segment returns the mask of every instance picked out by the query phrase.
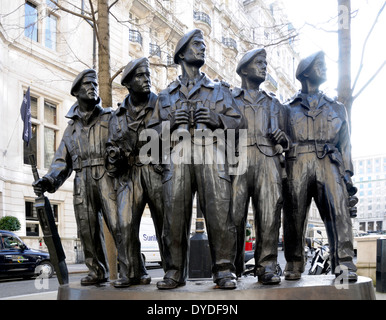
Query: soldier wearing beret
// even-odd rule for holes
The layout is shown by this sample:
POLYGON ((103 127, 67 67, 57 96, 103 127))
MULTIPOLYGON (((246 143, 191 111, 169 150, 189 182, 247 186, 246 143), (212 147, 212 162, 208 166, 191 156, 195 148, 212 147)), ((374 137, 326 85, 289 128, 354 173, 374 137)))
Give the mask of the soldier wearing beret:
POLYGON ((349 281, 357 281, 356 268, 353 262, 354 255, 352 226, 348 204, 348 198, 354 190, 351 179, 353 172, 349 124, 346 109, 342 104, 328 97, 319 90, 319 86, 326 80, 326 67, 323 51, 314 54, 302 60, 298 65, 296 76, 302 85, 301 91, 286 105, 287 111, 287 131, 292 143, 290 150, 286 153, 286 167, 288 179, 288 184, 285 189, 284 200, 284 245, 286 261, 285 280, 295 280, 300 278, 305 266, 304 248, 305 242, 305 230, 308 211, 313 197, 319 211, 328 235, 333 273, 337 275, 346 267, 347 272, 342 274, 347 275, 349 281))
POLYGON ((122 219, 122 240, 126 248, 129 261, 129 268, 127 272, 126 281, 122 281, 115 286, 123 287, 138 283, 149 284, 151 279, 147 272, 141 257, 141 246, 139 236, 140 222, 146 204, 148 204, 154 224, 161 255, 163 247, 161 241, 163 218, 163 204, 161 175, 160 166, 152 164, 143 164, 139 158, 140 149, 146 142, 139 139, 141 132, 148 128, 157 98, 156 94, 151 91, 150 67, 148 59, 144 57, 132 60, 126 67, 121 78, 121 84, 127 88, 129 93, 112 116, 109 127, 109 138, 107 146, 109 162, 108 166, 109 174, 117 179, 117 199, 119 215, 122 219))
POLYGON ((72 172, 75 170, 73 203, 78 230, 84 251, 86 265, 89 269, 89 274, 80 280, 82 285, 91 285, 107 281, 109 274, 102 227, 102 214, 116 243, 120 265, 123 269, 127 263, 125 256, 125 252, 120 244, 120 223, 118 219, 112 179, 106 173, 105 162, 106 144, 108 136, 108 125, 111 114, 111 108, 102 108, 102 102, 97 93, 98 84, 96 70, 88 69, 80 73, 73 82, 70 95, 76 96, 77 101, 71 108, 66 116, 70 119, 47 174, 33 184, 36 193, 47 191, 53 193, 68 179, 72 172))
POLYGON ((261 83, 265 81, 267 64, 265 49, 254 49, 247 52, 239 61, 236 71, 242 80, 242 87, 233 89, 233 95, 240 110, 248 123, 247 146, 247 171, 243 174, 234 176, 232 183, 233 190, 232 201, 232 216, 237 228, 237 246, 236 265, 237 275, 241 275, 244 269, 245 228, 249 202, 251 197, 254 214, 256 231, 255 264, 255 273, 258 277, 259 282, 266 284, 276 284, 280 282, 280 277, 276 272, 278 243, 282 204, 282 171, 281 160, 283 149, 289 146, 283 129, 284 125, 283 107, 273 94, 268 94, 259 88, 261 83))
MULTIPOLYGON (((194 29, 183 36, 177 44, 173 60, 180 65, 182 70, 182 75, 161 92, 157 102, 155 115, 160 123, 169 121, 171 131, 178 130, 184 130, 191 134, 187 144, 192 146, 191 158, 186 162, 165 164, 163 176, 164 198, 165 203, 163 235, 164 253, 166 268, 166 273, 163 280, 157 283, 158 289, 171 289, 185 284, 187 276, 190 226, 193 196, 197 192, 201 207, 206 223, 212 260, 213 281, 222 289, 232 289, 236 287, 234 260, 235 256, 235 237, 234 228, 230 218, 231 183, 226 163, 214 163, 210 164, 196 163, 193 136, 196 129, 222 130, 236 129, 240 126, 243 120, 240 112, 237 108, 230 92, 229 87, 221 82, 214 82, 199 70, 205 62, 205 51, 206 47, 201 29, 194 29)), ((213 142, 214 153, 225 160, 225 154, 217 148, 217 143, 213 142)), ((176 150, 171 147, 171 159, 176 150)))

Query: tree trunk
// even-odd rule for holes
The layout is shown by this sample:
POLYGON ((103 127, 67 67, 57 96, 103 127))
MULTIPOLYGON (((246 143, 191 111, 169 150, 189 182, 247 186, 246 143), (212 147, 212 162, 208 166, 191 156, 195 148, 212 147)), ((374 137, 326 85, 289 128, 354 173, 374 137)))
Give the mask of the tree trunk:
MULTIPOLYGON (((102 105, 105 107, 112 107, 112 90, 110 70, 110 55, 109 10, 108 0, 98 0, 98 19, 96 19, 98 38, 98 71, 99 95, 102 100, 102 105)), ((110 279, 113 280, 117 279, 117 254, 115 244, 112 236, 107 227, 106 223, 104 223, 105 242, 110 272, 110 279)))
POLYGON ((99 94, 102 100, 104 107, 112 107, 112 90, 110 70, 110 50, 109 17, 109 11, 108 0, 98 0, 98 17, 97 21, 98 39, 98 70, 99 90, 99 94))
POLYGON ((350 124, 351 126, 351 111, 353 102, 351 82, 351 0, 338 0, 338 10, 339 14, 338 29, 338 41, 339 51, 338 66, 339 70, 338 79, 338 101, 344 104, 347 110, 348 115, 350 124))

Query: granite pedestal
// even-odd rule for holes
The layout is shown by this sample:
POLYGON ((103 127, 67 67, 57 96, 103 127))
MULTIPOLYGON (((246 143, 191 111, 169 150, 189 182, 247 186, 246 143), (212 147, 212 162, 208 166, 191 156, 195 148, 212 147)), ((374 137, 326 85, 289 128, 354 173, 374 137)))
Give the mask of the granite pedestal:
POLYGON ((334 275, 309 276, 305 275, 300 280, 294 281, 288 281, 283 278, 279 285, 263 285, 257 282, 257 278, 253 277, 244 277, 238 280, 238 287, 234 290, 225 290, 217 289, 215 284, 210 279, 194 280, 187 281, 186 285, 172 290, 161 290, 157 289, 155 281, 148 285, 137 285, 126 288, 116 289, 108 282, 104 284, 96 286, 82 286, 77 283, 60 286, 58 290, 58 300, 375 300, 375 294, 371 278, 358 276, 358 282, 338 284, 334 275))

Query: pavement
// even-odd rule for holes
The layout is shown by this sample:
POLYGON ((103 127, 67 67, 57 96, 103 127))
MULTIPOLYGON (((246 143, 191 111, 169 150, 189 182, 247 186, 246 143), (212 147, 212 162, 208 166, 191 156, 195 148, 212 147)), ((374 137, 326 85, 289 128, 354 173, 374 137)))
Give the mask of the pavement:
POLYGON ((82 273, 87 273, 88 271, 88 269, 86 265, 84 264, 67 264, 67 266, 69 274, 82 273))
MULTIPOLYGON (((9 300, 57 300, 57 291, 53 291, 49 292, 45 292, 27 295, 12 297, 9 298, 9 300)), ((88 271, 86 265, 82 264, 68 264, 67 266, 69 274, 84 273, 88 271)), ((386 300, 386 293, 377 292, 375 288, 374 287, 374 291, 376 296, 376 300, 386 300)))

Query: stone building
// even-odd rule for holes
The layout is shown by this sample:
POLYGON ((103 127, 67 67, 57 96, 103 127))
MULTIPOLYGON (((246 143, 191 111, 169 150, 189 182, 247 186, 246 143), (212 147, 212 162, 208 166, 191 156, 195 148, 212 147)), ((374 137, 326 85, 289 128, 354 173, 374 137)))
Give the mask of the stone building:
MULTIPOLYGON (((46 173, 67 124, 66 114, 75 101, 70 92, 72 81, 81 70, 95 66, 97 61, 96 38, 93 33, 93 22, 82 18, 93 10, 85 0, 58 0, 57 7, 51 0, 16 0, 0 2, 0 217, 11 215, 20 219, 22 227, 18 232, 32 248, 39 248, 42 237, 33 203, 35 196, 31 185, 33 178, 27 155, 35 152, 40 176, 46 173), (23 125, 20 115, 21 102, 28 87, 30 86, 33 138, 27 148, 21 138, 23 125)), ((212 78, 226 81, 232 86, 240 85, 240 79, 235 72, 236 65, 243 53, 253 48, 265 46, 268 52, 268 75, 263 87, 273 92, 283 101, 292 96, 297 90, 294 73, 299 59, 294 47, 295 30, 286 18, 279 1, 247 0, 129 0, 111 1, 110 24, 111 75, 119 74, 113 81, 113 109, 128 92, 120 84, 119 70, 133 58, 148 56, 151 63, 153 91, 158 92, 167 86, 180 72, 179 67, 173 64, 172 56, 178 39, 187 31, 193 28, 201 28, 205 34, 207 46, 207 62, 202 70, 212 78)), ((73 212, 72 193, 73 176, 54 194, 47 194, 53 206, 59 232, 63 240, 68 262, 76 262, 78 253, 77 229, 73 212)))
POLYGON ((354 220, 354 228, 360 232, 386 232, 386 155, 378 155, 362 157, 357 157, 353 159, 355 176, 353 178, 355 185, 358 189, 357 195, 359 199, 357 216, 354 220))

